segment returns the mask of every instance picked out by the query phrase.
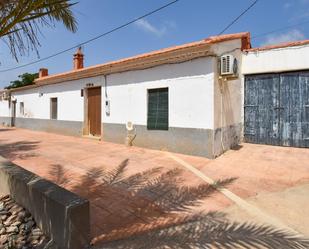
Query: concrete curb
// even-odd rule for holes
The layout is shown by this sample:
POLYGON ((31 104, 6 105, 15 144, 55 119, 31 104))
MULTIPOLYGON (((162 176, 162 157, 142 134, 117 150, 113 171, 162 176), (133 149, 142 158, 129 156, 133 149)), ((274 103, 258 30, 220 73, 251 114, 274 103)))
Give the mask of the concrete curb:
POLYGON ((52 248, 67 249, 83 249, 89 246, 90 240, 90 220, 89 201, 78 196, 62 188, 57 185, 42 178, 16 165, 0 156, 0 195, 5 195, 9 194, 16 202, 28 210, 33 216, 40 228, 57 246, 52 248))

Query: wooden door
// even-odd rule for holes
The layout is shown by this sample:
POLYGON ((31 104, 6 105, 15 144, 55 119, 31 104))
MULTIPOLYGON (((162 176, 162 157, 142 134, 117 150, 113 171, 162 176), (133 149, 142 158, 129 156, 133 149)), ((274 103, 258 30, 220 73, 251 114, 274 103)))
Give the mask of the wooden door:
POLYGON ((258 75, 246 76, 245 85, 245 106, 244 104, 245 111, 244 130, 245 142, 273 145, 280 145, 279 118, 279 112, 276 108, 279 104, 278 99, 278 95, 280 82, 280 78, 278 74, 268 74, 264 75, 258 75))
POLYGON ((246 76, 245 81, 245 118, 244 122, 245 128, 244 134, 246 142, 284 146, 301 147, 309 148, 309 71, 297 72, 274 74, 254 75, 246 76))
POLYGON ((98 87, 94 88, 89 88, 88 91, 88 121, 89 135, 97 136, 101 136, 101 87, 98 87))
POLYGON ((282 145, 284 146, 301 147, 309 147, 309 136, 308 132, 309 116, 308 118, 309 110, 309 72, 293 72, 279 75, 281 79, 280 84, 280 125, 282 145))

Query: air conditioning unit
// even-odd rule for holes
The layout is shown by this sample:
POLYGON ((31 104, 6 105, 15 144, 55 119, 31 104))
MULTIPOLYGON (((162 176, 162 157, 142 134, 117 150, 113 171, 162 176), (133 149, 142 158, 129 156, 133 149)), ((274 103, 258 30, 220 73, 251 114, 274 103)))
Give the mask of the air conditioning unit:
POLYGON ((230 54, 227 54, 220 57, 220 74, 223 76, 233 75, 237 75, 238 71, 238 65, 237 60, 234 56, 230 54))

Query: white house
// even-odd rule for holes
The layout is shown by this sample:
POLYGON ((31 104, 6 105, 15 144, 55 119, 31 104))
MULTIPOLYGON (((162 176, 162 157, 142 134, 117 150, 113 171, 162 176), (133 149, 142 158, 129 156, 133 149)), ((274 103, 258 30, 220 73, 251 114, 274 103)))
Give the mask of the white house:
MULTIPOLYGON (((277 125, 262 124, 261 119, 270 118, 261 114, 265 108, 263 96, 267 99, 265 92, 271 90, 260 86, 260 92, 254 88, 252 82, 260 82, 258 74, 308 69, 308 48, 309 40, 298 45, 292 44, 278 48, 251 49, 249 32, 211 37, 204 40, 152 52, 104 64, 83 68, 83 55, 80 50, 74 56, 73 71, 48 76, 47 69, 40 69, 40 76, 33 85, 8 91, 0 103, 0 122, 18 127, 78 136, 92 136, 99 137, 103 140, 119 143, 132 142, 134 146, 139 146, 213 158, 239 143, 243 137, 250 142, 275 144, 304 147, 309 145, 303 142, 295 144, 296 138, 292 136, 291 143, 270 143, 264 139, 266 132, 268 136, 277 125), (261 96, 260 101, 253 107, 254 95, 261 96)), ((280 110, 281 106, 273 106, 274 110, 280 110)), ((302 96, 303 100, 308 97, 308 92, 302 96)))
POLYGON ((243 103, 244 137, 246 142, 283 146, 304 147, 309 147, 309 40, 303 41, 280 44, 273 46, 258 48, 254 48, 243 51, 242 61, 243 87, 243 103))

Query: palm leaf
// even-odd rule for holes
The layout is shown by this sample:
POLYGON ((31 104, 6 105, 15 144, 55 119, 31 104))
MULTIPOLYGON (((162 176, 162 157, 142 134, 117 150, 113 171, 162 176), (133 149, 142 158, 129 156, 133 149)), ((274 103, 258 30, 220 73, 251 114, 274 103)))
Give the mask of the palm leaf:
POLYGON ((195 220, 189 219, 189 221, 184 223, 153 231, 147 231, 146 233, 121 240, 105 244, 103 248, 131 249, 135 248, 144 249, 152 249, 175 248, 180 249, 197 248, 206 249, 215 248, 222 249, 248 248, 289 249, 304 249, 309 248, 309 240, 299 235, 287 231, 274 228, 270 226, 245 223, 237 223, 231 222, 213 213, 199 217, 195 217, 195 220))
POLYGON ((116 168, 106 173, 105 179, 105 183, 109 185, 111 185, 119 183, 122 179, 124 175, 125 169, 127 166, 129 162, 129 159, 126 159, 120 163, 116 168))
POLYGON ((40 45, 38 36, 41 32, 42 27, 54 27, 56 22, 60 22, 70 31, 75 32, 77 29, 77 23, 72 11, 72 7, 77 3, 67 0, 17 0, 13 1, 5 1, 0 4, 0 38, 6 43, 15 59, 18 60, 18 55, 23 55, 34 49, 38 54, 38 48, 40 45))

